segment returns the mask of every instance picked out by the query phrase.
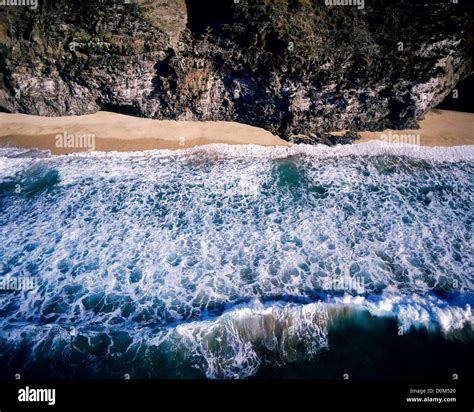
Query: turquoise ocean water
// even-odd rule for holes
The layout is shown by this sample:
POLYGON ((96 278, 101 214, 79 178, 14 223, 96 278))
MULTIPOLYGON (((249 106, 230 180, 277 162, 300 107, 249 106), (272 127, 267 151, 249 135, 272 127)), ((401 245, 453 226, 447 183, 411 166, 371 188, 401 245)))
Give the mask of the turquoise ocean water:
POLYGON ((119 378, 125 374, 145 378, 218 378, 301 377, 336 378, 345 373, 363 377, 441 374, 466 369, 473 356, 474 250, 473 240, 474 206, 474 147, 425 149, 372 143, 334 148, 300 145, 290 149, 216 145, 187 150, 120 154, 93 153, 55 157, 46 152, 0 148, 0 309, 0 376, 8 377, 16 373, 37 377, 96 377, 119 378))

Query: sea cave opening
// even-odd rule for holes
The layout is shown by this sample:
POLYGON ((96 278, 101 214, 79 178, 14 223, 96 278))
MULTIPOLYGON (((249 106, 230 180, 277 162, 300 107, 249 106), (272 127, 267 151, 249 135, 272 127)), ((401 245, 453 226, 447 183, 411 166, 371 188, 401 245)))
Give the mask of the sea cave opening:
POLYGON ((474 101, 472 98, 472 90, 474 90, 474 75, 470 75, 470 76, 458 83, 451 93, 436 107, 436 109, 449 110, 454 111, 474 113, 474 101))
POLYGON ((233 14, 234 0, 221 0, 217 1, 213 0, 186 0, 186 4, 188 13, 188 27, 194 34, 200 36, 209 28, 213 28, 224 24, 232 22, 233 14))

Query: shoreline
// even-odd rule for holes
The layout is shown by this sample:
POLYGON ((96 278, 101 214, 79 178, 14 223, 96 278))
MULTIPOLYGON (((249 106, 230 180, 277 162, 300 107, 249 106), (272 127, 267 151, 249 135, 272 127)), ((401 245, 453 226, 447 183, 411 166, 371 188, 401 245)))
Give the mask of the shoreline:
MULTIPOLYGON (((147 119, 109 112, 99 112, 91 115, 62 117, 44 117, 21 114, 0 113, 0 147, 18 147, 32 149, 50 150, 52 154, 67 154, 94 150, 104 152, 128 152, 169 149, 174 150, 190 148, 211 144, 275 146, 292 147, 290 143, 261 128, 233 122, 211 121, 196 122, 147 119)), ((412 144, 428 147, 448 147, 468 145, 474 145, 474 114, 434 109, 420 123, 420 128, 412 130, 387 130, 379 132, 360 131, 361 138, 353 143, 358 144, 376 140, 392 143, 412 144)), ((331 133, 334 135, 343 134, 343 131, 331 133)))

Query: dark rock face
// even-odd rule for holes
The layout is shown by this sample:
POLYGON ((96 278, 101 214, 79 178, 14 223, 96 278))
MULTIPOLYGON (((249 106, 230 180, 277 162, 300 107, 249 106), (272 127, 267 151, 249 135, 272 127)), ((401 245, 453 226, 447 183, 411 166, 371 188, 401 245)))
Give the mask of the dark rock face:
MULTIPOLYGON (((327 6, 323 0, 139 0, 132 4, 110 1, 38 0, 38 8, 0 6, 0 110, 51 116, 87 114, 103 109, 115 110, 158 119, 236 121, 262 127, 287 139, 333 143, 326 133, 333 131, 415 127, 424 114, 443 100, 461 80, 470 74, 473 68, 472 7, 443 0, 365 0, 363 9, 353 6, 327 6)), ((348 140, 357 134, 349 133, 343 139, 348 140)))

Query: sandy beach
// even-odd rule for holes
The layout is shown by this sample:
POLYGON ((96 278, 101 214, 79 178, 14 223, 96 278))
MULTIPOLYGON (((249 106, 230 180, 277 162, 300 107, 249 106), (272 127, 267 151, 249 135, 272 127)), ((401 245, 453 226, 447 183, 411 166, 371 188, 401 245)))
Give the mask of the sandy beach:
MULTIPOLYGON (((48 149, 54 154, 63 154, 87 150, 110 151, 136 151, 160 149, 180 149, 214 143, 237 144, 255 144, 265 146, 289 146, 288 142, 260 128, 232 122, 200 122, 157 120, 134 117, 110 112, 100 112, 91 115, 62 117, 43 117, 20 114, 0 113, 0 147, 16 147, 48 149)), ((418 144, 424 146, 457 146, 474 144, 474 114, 441 110, 432 110, 420 124, 420 129, 412 130, 386 130, 382 132, 361 132, 361 138, 355 143, 361 143, 373 140, 382 140, 393 143, 401 143, 418 144)))
POLYGON ((49 149, 54 154, 62 154, 87 150, 91 147, 87 145, 71 145, 75 147, 58 147, 58 135, 65 137, 72 136, 80 143, 81 137, 94 137, 94 149, 100 151, 136 151, 166 149, 181 149, 214 143, 237 144, 256 144, 264 146, 289 145, 286 141, 263 129, 233 122, 201 122, 158 120, 134 117, 110 112, 99 112, 91 115, 63 117, 43 117, 20 114, 10 114, 0 113, 0 147, 15 146, 30 148, 49 149))
POLYGON ((420 122, 420 128, 412 130, 386 130, 382 132, 364 132, 360 133, 361 139, 355 143, 363 143, 372 140, 382 140, 394 143, 409 143, 418 144, 422 146, 437 147, 443 147, 469 145, 474 144, 474 114, 444 110, 433 109, 426 115, 425 119, 420 122))

